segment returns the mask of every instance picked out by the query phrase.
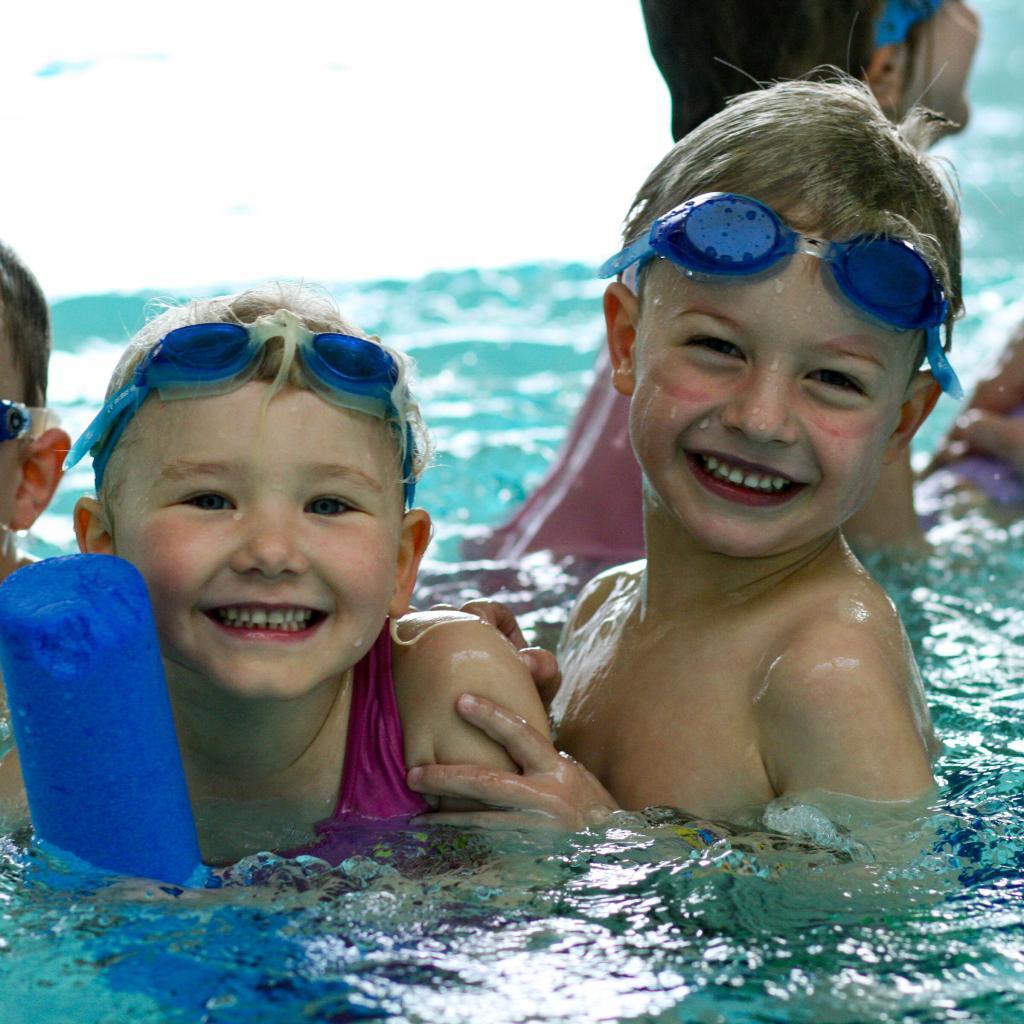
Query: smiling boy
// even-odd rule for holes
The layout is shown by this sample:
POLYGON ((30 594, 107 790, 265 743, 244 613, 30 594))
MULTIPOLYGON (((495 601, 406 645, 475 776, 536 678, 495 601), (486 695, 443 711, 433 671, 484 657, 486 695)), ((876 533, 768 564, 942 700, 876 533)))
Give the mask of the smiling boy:
POLYGON ((910 647, 891 601, 850 553, 840 527, 865 502, 883 466, 895 460, 934 405, 941 381, 951 392, 959 388, 940 341, 960 303, 957 207, 930 166, 857 84, 788 83, 742 97, 675 147, 641 188, 626 225, 627 248, 606 267, 622 277, 606 290, 605 310, 615 389, 631 397, 630 436, 643 470, 646 562, 616 568, 593 581, 581 596, 562 640, 564 684, 554 707, 560 745, 589 766, 625 807, 667 803, 701 815, 741 820, 782 794, 821 789, 884 801, 917 797, 932 786, 931 761, 938 749, 910 647))
MULTIPOLYGON (((641 187, 626 220, 624 249, 605 264, 602 276, 617 276, 603 299, 614 387, 630 399, 629 437, 642 468, 646 560, 613 568, 590 583, 578 599, 561 641, 562 685, 552 706, 559 747, 591 770, 624 808, 669 804, 701 817, 750 822, 777 797, 822 790, 887 802, 924 796, 934 784, 931 763, 938 749, 917 668, 894 605, 847 548, 841 528, 869 496, 882 468, 900 455, 944 389, 956 395, 960 388, 944 350, 961 303, 958 205, 919 148, 942 123, 920 111, 900 130, 888 122, 865 87, 846 80, 833 84, 790 82, 744 95, 681 140, 641 187)), ((556 789, 574 813, 559 812, 563 820, 587 820, 602 809, 579 776, 571 786, 554 786, 538 767, 536 783, 513 780, 440 766, 416 772, 415 787, 434 794, 453 792, 542 812, 556 789)), ((542 763, 541 743, 485 705, 462 712, 542 763)))

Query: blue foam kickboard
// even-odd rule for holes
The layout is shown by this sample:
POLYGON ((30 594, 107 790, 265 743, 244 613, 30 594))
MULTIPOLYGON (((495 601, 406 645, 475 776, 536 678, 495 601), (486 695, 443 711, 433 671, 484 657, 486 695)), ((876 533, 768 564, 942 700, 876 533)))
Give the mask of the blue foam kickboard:
POLYGON ((36 562, 15 572, 0 587, 0 660, 29 806, 37 837, 99 868, 183 885, 195 878, 200 856, 148 593, 139 572, 127 561, 107 555, 75 555, 36 562))

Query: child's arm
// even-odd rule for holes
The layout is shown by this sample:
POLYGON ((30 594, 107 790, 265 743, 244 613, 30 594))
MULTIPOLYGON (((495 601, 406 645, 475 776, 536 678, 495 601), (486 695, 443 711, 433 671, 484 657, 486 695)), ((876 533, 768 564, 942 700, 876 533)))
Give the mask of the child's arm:
POLYGON ((610 794, 585 767, 555 748, 548 735, 533 728, 522 718, 490 700, 465 694, 457 700, 457 709, 463 718, 483 731, 508 752, 520 771, 508 771, 471 765, 432 764, 410 769, 408 783, 413 790, 429 796, 467 798, 485 806, 502 810, 437 813, 430 817, 435 823, 508 826, 547 824, 575 830, 603 821, 618 806, 610 794))
POLYGON ((7 831, 25 824, 29 819, 27 800, 22 777, 17 749, 13 748, 0 758, 0 830, 7 831))
POLYGON ((807 627, 773 664, 762 686, 756 706, 765 769, 777 795, 819 789, 880 801, 903 800, 921 796, 935 785, 930 763, 938 748, 918 675, 901 628, 883 630, 882 638, 865 624, 847 625, 830 620, 807 627))
MULTIPOLYGON (((7 830, 21 824, 28 817, 26 796, 23 783, 17 749, 13 746, 5 753, 0 753, 0 828, 7 830)), ((0 677, 0 724, 6 724, 10 729, 10 717, 2 677, 0 677)))
MULTIPOLYGON (((547 719, 528 669, 505 638, 496 630, 472 616, 454 612, 435 612, 410 615, 400 621, 398 633, 401 644, 395 648, 395 682, 405 735, 407 767, 430 766, 412 776, 421 792, 442 794, 442 811, 484 806, 521 807, 512 794, 520 777, 514 757, 527 761, 526 769, 563 767, 577 781, 569 760, 561 758, 550 742, 547 719), (462 712, 488 730, 486 734, 461 716, 455 705, 462 694, 470 694, 482 700, 462 702, 462 712), (459 768, 465 768, 474 781, 462 790, 459 768), (505 751, 506 732, 520 738, 505 751), (471 795, 480 798, 467 804, 462 797, 471 795)), ((573 826, 576 822, 559 813, 557 793, 541 805, 528 808, 573 826)))
MULTIPOLYGON (((549 707, 561 683, 560 669, 555 655, 540 646, 529 646, 513 611, 501 602, 485 597, 464 602, 458 610, 472 615, 494 626, 516 649, 529 670, 540 698, 545 707, 549 707)), ((431 611, 451 611, 454 607, 445 603, 431 606, 431 611)))

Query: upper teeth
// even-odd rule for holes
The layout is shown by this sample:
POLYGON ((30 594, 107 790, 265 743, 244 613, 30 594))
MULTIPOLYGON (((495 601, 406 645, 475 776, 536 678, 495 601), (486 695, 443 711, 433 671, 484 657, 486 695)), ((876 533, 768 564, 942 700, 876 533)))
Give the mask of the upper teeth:
POLYGON ((313 609, 299 607, 267 609, 238 606, 216 608, 216 614, 223 624, 237 628, 258 629, 272 629, 288 631, 297 631, 306 627, 313 614, 313 609))
POLYGON ((784 478, 774 475, 762 474, 744 470, 723 462, 712 456, 704 456, 703 460, 707 469, 717 477, 735 484, 764 491, 779 491, 790 482, 784 478))

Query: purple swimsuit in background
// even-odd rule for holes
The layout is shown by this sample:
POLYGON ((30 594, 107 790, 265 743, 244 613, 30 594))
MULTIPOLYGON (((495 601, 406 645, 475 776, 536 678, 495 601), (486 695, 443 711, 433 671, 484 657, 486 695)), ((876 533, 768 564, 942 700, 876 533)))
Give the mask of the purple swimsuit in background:
MULTIPOLYGON (((938 469, 919 484, 917 490, 921 497, 928 498, 938 497, 952 489, 959 482, 965 482, 979 489, 994 503, 1002 505, 1024 505, 1024 481, 1014 467, 1000 460, 980 455, 968 455, 938 469)), ((1024 418, 1024 404, 1007 415, 1013 418, 1024 418)))

